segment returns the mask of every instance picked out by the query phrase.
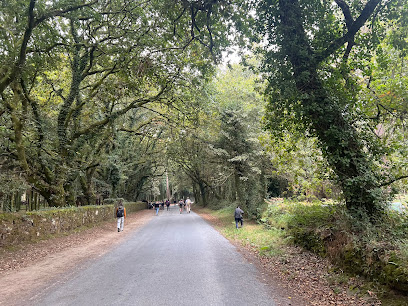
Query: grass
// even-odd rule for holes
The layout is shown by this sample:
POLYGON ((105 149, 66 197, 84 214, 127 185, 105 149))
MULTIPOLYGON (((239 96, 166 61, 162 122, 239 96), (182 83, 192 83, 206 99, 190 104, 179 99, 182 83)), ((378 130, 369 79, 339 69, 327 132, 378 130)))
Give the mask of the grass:
POLYGON ((253 221, 244 220, 244 227, 237 229, 235 227, 235 222, 232 217, 234 212, 234 207, 228 207, 215 211, 208 209, 202 209, 202 212, 211 214, 217 218, 217 228, 226 238, 243 242, 243 244, 248 245, 256 249, 261 255, 268 256, 273 256, 282 255, 282 246, 286 244, 286 238, 282 231, 274 228, 269 229, 265 229, 265 227, 253 221))

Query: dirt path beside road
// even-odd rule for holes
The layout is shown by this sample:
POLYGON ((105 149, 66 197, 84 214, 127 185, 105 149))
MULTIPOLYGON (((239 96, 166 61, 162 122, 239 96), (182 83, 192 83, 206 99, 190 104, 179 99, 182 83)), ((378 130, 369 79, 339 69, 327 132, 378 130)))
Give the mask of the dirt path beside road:
POLYGON ((145 210, 127 215, 123 232, 117 232, 116 227, 116 220, 111 221, 87 230, 62 237, 54 238, 33 244, 17 246, 17 250, 0 250, 0 305, 19 305, 19 302, 33 296, 42 288, 51 286, 60 279, 75 272, 92 259, 101 256, 127 237, 127 235, 145 224, 153 217, 154 213, 152 210, 145 210))

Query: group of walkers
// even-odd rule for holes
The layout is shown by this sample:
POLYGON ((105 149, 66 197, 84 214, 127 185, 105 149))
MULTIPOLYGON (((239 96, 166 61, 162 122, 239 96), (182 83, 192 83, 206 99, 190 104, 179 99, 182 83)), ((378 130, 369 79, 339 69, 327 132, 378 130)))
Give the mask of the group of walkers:
POLYGON ((185 201, 182 199, 179 200, 179 204, 180 214, 182 214, 183 210, 186 210, 188 214, 189 212, 190 214, 191 209, 191 205, 192 203, 189 197, 187 197, 187 199, 185 201))
MULTIPOLYGON (((171 202, 168 199, 164 201, 158 201, 151 203, 149 203, 149 208, 154 208, 156 212, 155 214, 158 215, 160 209, 164 210, 164 206, 166 206, 168 212, 170 209, 171 202)), ((184 210, 188 212, 186 213, 190 213, 191 209, 191 206, 192 202, 188 196, 186 200, 180 199, 178 202, 176 201, 173 202, 175 206, 178 203, 180 210, 180 215, 183 211, 184 210)))
MULTIPOLYGON (((119 200, 118 205, 115 211, 115 215, 117 218, 117 228, 118 232, 123 231, 124 225, 124 220, 126 217, 126 209, 123 204, 123 200, 119 200)), ((191 213, 191 206, 192 202, 188 196, 186 200, 180 199, 178 203, 179 205, 180 213, 181 215, 184 209, 187 213, 191 213)), ((243 217, 242 215, 244 212, 238 205, 234 212, 235 224, 237 230, 239 223, 243 228, 243 217)), ((170 202, 167 198, 167 200, 161 202, 157 200, 154 205, 156 212, 157 217, 159 211, 161 205, 164 211, 164 206, 166 206, 168 211, 170 207, 170 202)), ((176 201, 173 202, 176 203, 176 201)))

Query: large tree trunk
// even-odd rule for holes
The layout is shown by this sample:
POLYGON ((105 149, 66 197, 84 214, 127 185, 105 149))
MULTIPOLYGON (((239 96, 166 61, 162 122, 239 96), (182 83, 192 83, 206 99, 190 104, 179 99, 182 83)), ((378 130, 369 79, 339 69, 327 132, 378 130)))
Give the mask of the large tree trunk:
POLYGON ((310 46, 304 29, 302 25, 303 20, 300 7, 297 0, 279 0, 281 20, 280 26, 283 36, 282 47, 292 65, 297 89, 300 93, 304 114, 311 124, 312 130, 318 138, 322 149, 329 163, 335 172, 343 191, 348 209, 353 210, 363 210, 371 216, 379 214, 383 209, 384 194, 379 187, 378 176, 373 169, 376 167, 368 160, 357 131, 347 120, 339 106, 331 99, 319 77, 317 67, 317 59, 310 46))
POLYGON ((87 169, 85 175, 86 176, 80 176, 79 178, 83 194, 84 195, 85 205, 91 205, 95 204, 96 200, 96 196, 93 188, 92 181, 92 180, 95 170, 94 166, 93 168, 87 169))
POLYGON ((194 201, 199 204, 201 203, 201 200, 199 190, 197 188, 197 184, 193 182, 193 187, 194 201))
POLYGON ((200 182, 198 184, 199 186, 201 201, 202 206, 205 207, 206 207, 208 203, 207 202, 206 185, 204 183, 200 182))

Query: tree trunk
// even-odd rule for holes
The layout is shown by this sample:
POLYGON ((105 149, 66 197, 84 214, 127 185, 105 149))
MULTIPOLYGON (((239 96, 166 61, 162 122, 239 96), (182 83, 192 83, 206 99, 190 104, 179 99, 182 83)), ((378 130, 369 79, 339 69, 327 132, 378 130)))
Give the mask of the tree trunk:
POLYGON ((208 203, 207 202, 206 187, 204 183, 198 183, 200 192, 201 202, 202 206, 205 207, 206 207, 208 203))
POLYGON ((31 188, 31 189, 28 196, 29 200, 29 209, 30 211, 34 211, 36 209, 35 207, 34 196, 35 192, 34 189, 31 188))
POLYGON ((364 151, 364 147, 355 128, 348 122, 338 104, 330 98, 319 77, 317 66, 317 59, 310 46, 304 29, 302 25, 302 19, 301 9, 297 0, 280 0, 281 30, 283 34, 282 46, 292 65, 296 86, 301 95, 301 99, 304 113, 311 124, 312 130, 319 139, 323 151, 329 163, 335 172, 342 187, 348 209, 353 211, 362 210, 372 216, 382 213, 384 197, 378 183, 377 174, 371 169, 374 169, 372 162, 368 160, 364 151))
POLYGON ((33 198, 34 202, 33 200, 34 204, 34 208, 35 210, 39 210, 39 204, 38 197, 39 199, 38 194, 37 192, 34 192, 34 200, 33 198))
MULTIPOLYGON (((238 170, 235 170, 234 179, 235 186, 234 187, 235 201, 237 201, 240 203, 243 203, 244 199, 244 192, 243 187, 240 180, 240 176, 237 171, 238 170)), ((243 204, 239 204, 241 205, 243 204)))
POLYGON ((197 189, 197 184, 193 183, 193 187, 194 201, 197 203, 201 203, 200 199, 200 195, 198 190, 197 189))
POLYGON ((87 171, 86 177, 81 176, 80 179, 81 187, 85 198, 86 204, 87 205, 91 205, 95 203, 96 201, 96 196, 93 190, 92 185, 92 181, 93 171, 92 173, 88 173, 87 171))
POLYGON ((20 211, 21 209, 21 198, 22 194, 19 190, 17 193, 16 191, 16 201, 15 205, 16 207, 16 211, 20 211))

